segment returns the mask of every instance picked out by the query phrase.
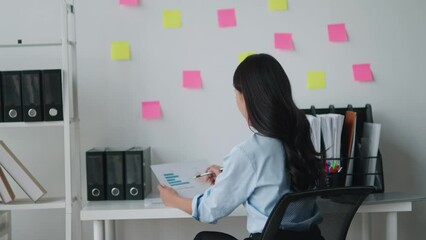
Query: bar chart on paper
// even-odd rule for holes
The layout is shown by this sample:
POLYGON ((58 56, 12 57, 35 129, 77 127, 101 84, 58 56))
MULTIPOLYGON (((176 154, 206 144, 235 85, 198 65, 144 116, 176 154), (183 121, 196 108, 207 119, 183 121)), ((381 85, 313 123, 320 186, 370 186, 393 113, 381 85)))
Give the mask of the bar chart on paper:
POLYGON ((190 198, 205 191, 209 186, 208 184, 199 179, 192 178, 197 174, 204 173, 209 165, 206 161, 198 161, 196 162, 171 163, 152 165, 151 166, 152 171, 157 178, 160 184, 171 187, 174 189, 182 196, 190 198))
POLYGON ((187 185, 191 183, 187 181, 180 180, 179 175, 178 175, 174 173, 164 173, 163 175, 166 180, 171 187, 179 186, 183 185, 187 185))

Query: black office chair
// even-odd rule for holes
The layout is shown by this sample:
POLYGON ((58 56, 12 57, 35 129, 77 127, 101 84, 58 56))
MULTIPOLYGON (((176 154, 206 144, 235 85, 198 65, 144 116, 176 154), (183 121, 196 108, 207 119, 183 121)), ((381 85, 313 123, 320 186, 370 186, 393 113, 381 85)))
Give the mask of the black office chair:
POLYGON ((307 191, 306 192, 290 193, 283 196, 274 208, 269 216, 259 240, 272 240, 277 233, 281 222, 288 206, 292 203, 303 199, 316 198, 320 213, 323 217, 323 221, 319 225, 322 236, 327 240, 345 240, 351 223, 354 216, 359 207, 367 196, 374 190, 374 187, 345 187, 343 188, 331 188, 307 191))

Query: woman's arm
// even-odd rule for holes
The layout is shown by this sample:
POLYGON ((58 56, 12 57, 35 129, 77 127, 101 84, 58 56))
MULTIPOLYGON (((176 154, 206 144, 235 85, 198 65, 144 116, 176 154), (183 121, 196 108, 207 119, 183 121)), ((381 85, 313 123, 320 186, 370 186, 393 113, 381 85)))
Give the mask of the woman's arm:
POLYGON ((166 206, 168 206, 180 209, 191 215, 192 215, 192 199, 186 198, 179 196, 175 190, 174 189, 167 186, 158 185, 157 188, 160 192, 160 196, 166 206))
MULTIPOLYGON (((180 209, 191 215, 192 215, 192 199, 182 197, 178 195, 176 191, 172 188, 168 187, 169 186, 158 185, 157 188, 160 192, 160 196, 166 206, 168 206, 180 209)), ((208 168, 207 168, 206 172, 210 172, 214 173, 204 177, 203 181, 207 182, 212 185, 215 183, 216 178, 221 172, 221 167, 217 165, 213 165, 208 168)))

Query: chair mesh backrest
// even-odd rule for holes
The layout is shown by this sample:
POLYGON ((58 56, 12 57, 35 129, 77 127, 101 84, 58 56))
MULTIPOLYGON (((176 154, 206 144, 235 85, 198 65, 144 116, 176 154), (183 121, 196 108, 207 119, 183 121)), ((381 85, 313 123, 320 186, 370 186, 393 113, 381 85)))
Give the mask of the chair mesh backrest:
POLYGON ((372 192, 375 189, 372 187, 347 187, 343 188, 331 188, 295 193, 290 193, 283 196, 272 211, 266 223, 263 231, 260 240, 273 240, 278 230, 286 210, 291 203, 310 198, 315 198, 320 212, 323 217, 323 221, 319 225, 323 237, 327 240, 343 240, 345 239, 352 220, 356 212, 368 194, 372 192))

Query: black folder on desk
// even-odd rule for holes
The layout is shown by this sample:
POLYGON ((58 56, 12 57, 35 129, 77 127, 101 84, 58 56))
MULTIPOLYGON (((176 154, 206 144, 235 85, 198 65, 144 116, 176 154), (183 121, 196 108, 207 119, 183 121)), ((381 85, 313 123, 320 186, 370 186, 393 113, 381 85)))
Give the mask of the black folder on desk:
POLYGON ((17 122, 22 121, 22 113, 21 90, 21 71, 7 71, 2 73, 2 92, 3 112, 4 122, 17 122))
POLYGON ((128 200, 134 200, 138 199, 141 200, 145 199, 147 195, 151 192, 151 180, 150 157, 150 148, 143 150, 139 147, 134 147, 125 151, 125 192, 126 190, 125 197, 128 200))
POLYGON ((105 173, 105 153, 104 149, 93 148, 86 152, 86 167, 87 189, 87 199, 90 201, 106 200, 105 173))
POLYGON ((41 97, 41 71, 37 70, 32 71, 22 71, 22 77, 21 82, 22 80, 21 88, 22 86, 22 94, 23 116, 23 120, 28 122, 31 121, 42 121, 43 117, 41 97))
POLYGON ((124 179, 124 151, 118 151, 112 150, 107 148, 105 152, 106 160, 106 189, 107 187, 106 198, 108 200, 125 200, 124 179))

